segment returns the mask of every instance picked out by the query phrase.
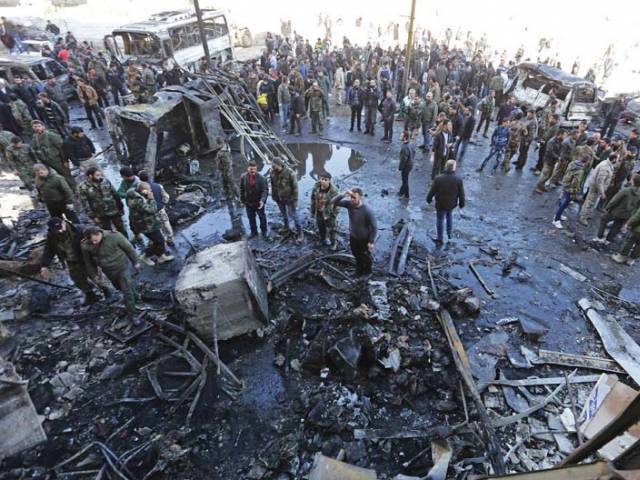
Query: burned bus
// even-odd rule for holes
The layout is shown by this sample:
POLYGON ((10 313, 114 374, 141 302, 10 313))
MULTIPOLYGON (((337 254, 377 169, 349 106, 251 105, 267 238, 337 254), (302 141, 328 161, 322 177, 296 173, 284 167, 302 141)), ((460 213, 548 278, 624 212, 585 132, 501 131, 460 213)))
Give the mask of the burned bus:
MULTIPOLYGON (((123 63, 130 59, 157 65, 165 64, 171 66, 173 62, 182 67, 192 71, 196 71, 198 63, 204 56, 204 50, 195 13, 188 11, 170 11, 154 15, 147 21, 129 24, 116 29, 104 39, 106 49, 119 61, 123 63)), ((223 62, 233 59, 232 42, 225 14, 220 10, 202 9, 203 25, 210 56, 214 63, 223 62)))
POLYGON ((583 120, 589 121, 598 114, 599 102, 597 87, 594 83, 545 64, 523 63, 509 69, 507 73, 507 80, 505 85, 504 92, 514 97, 517 104, 536 111, 544 108, 549 100, 552 89, 558 102, 557 112, 560 117, 560 127, 575 127, 583 120))

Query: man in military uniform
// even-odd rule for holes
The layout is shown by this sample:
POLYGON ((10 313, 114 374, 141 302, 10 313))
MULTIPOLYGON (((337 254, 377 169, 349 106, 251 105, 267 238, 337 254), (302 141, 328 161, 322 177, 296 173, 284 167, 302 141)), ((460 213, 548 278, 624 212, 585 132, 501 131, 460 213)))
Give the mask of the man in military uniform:
POLYGON ((1 159, 5 165, 2 166, 6 169, 10 168, 10 166, 7 162, 6 157, 6 150, 10 145, 12 140, 16 134, 10 131, 6 130, 0 130, 0 153, 2 157, 1 159))
POLYGON ((233 177, 233 167, 229 144, 219 136, 216 141, 218 168, 221 178, 222 186, 233 229, 240 234, 244 234, 244 227, 239 214, 236 210, 236 202, 239 201, 239 195, 238 188, 233 177))
POLYGON ((521 139, 519 155, 515 163, 516 167, 516 170, 522 170, 524 167, 527 161, 529 149, 532 142, 537 136, 538 125, 534 110, 531 109, 526 112, 526 117, 523 121, 526 130, 521 139))
POLYGON ((560 159, 556 164, 553 175, 551 178, 551 183, 558 186, 570 162, 573 161, 576 147, 576 141, 579 134, 579 130, 573 130, 563 141, 561 147, 561 154, 560 159))
POLYGON ((25 145, 20 137, 14 136, 6 150, 6 157, 9 164, 17 173, 20 179, 28 190, 33 190, 34 186, 33 181, 34 174, 33 170, 33 166, 35 162, 33 153, 28 145, 25 145))
POLYGON ((538 160, 535 166, 531 168, 535 176, 536 175, 540 175, 544 165, 546 153, 546 148, 549 141, 556 136, 556 134, 560 131, 559 122, 559 117, 557 114, 553 114, 547 119, 543 111, 542 120, 538 133, 539 150, 538 155, 538 160))
POLYGON ((487 134, 489 126, 491 122, 492 115, 495 108, 495 90, 490 90, 488 94, 478 103, 477 107, 480 112, 481 116, 476 129, 476 133, 479 132, 484 122, 483 138, 488 138, 487 134))
POLYGON ((437 103, 433 100, 433 94, 431 91, 426 94, 422 110, 422 115, 421 119, 423 139, 423 144, 419 147, 427 152, 430 152, 432 147, 433 141, 432 133, 431 131, 434 127, 438 111, 437 103))
POLYGON ((504 172, 508 172, 510 169, 510 164, 511 159, 517 152, 523 138, 527 133, 525 125, 522 120, 522 114, 518 112, 511 124, 510 131, 509 140, 506 148, 505 155, 502 162, 502 168, 504 172))
POLYGON ((281 158, 275 157, 272 162, 271 180, 272 188, 272 198, 277 204, 282 215, 285 231, 289 231, 289 217, 290 215, 293 219, 296 230, 298 242, 302 242, 304 237, 297 210, 298 196, 298 184, 296 175, 291 169, 286 166, 281 158))
POLYGON ((152 68, 146 63, 142 63, 142 80, 144 84, 145 88, 149 95, 155 93, 156 89, 156 75, 152 68))
POLYGON ((51 168, 64 178, 71 189, 76 191, 76 184, 71 174, 68 160, 64 153, 62 137, 56 132, 47 129, 42 122, 38 120, 32 121, 33 136, 31 146, 37 161, 51 168))
POLYGON ((52 217, 62 217, 64 214, 66 218, 74 223, 78 223, 78 219, 74 210, 74 203, 73 192, 63 177, 59 175, 52 169, 41 163, 37 163, 32 167, 36 177, 35 184, 39 200, 43 202, 52 217))
POLYGON ((414 142, 420 128, 421 124, 423 109, 419 97, 415 96, 409 105, 407 109, 406 126, 406 130, 409 134, 411 140, 414 142))
POLYGON ((336 229, 336 221, 337 213, 334 205, 332 201, 338 194, 338 190, 331 182, 331 174, 324 173, 320 176, 320 180, 315 185, 311 194, 311 202, 310 209, 312 217, 315 218, 318 229, 321 242, 325 245, 330 247, 333 251, 337 250, 336 229))
POLYGON ((323 129, 323 125, 320 117, 324 100, 324 95, 317 82, 314 81, 311 87, 305 92, 305 96, 308 100, 309 104, 309 108, 312 124, 312 129, 311 133, 315 134, 319 132, 322 133, 323 129))
POLYGON ((142 322, 134 316, 136 299, 132 275, 131 264, 136 271, 140 270, 139 258, 130 242, 118 232, 104 231, 98 227, 88 227, 84 232, 81 244, 81 251, 88 277, 97 284, 103 284, 98 268, 104 273, 116 289, 120 290, 123 294, 126 312, 128 317, 133 320, 135 326, 142 322))
POLYGON ((96 167, 89 167, 86 172, 87 179, 78 187, 80 199, 84 209, 88 216, 93 222, 104 230, 108 230, 113 228, 120 232, 125 238, 129 238, 122 219, 124 208, 122 201, 118 195, 116 190, 109 180, 105 179, 101 170, 96 167))
POLYGON ((161 225, 157 214, 158 210, 151 186, 145 182, 140 182, 135 188, 131 188, 127 193, 126 198, 127 205, 129 209, 129 221, 134 234, 138 235, 143 234, 150 240, 143 256, 139 258, 142 262, 150 266, 156 265, 152 258, 156 256, 158 265, 173 260, 174 257, 166 252, 166 242, 161 230, 161 225))
MULTIPOLYGON (((67 269, 70 277, 73 282, 85 295, 84 305, 95 303, 98 299, 89 281, 80 246, 85 228, 85 225, 75 225, 57 217, 49 218, 45 247, 41 261, 40 275, 45 281, 49 279, 49 268, 55 256, 67 269)), ((108 296, 108 288, 100 286, 104 293, 108 296)))
POLYGON ((31 124, 33 119, 29 110, 25 102, 21 100, 16 94, 9 94, 9 105, 13 116, 21 130, 20 133, 29 139, 32 133, 31 124))

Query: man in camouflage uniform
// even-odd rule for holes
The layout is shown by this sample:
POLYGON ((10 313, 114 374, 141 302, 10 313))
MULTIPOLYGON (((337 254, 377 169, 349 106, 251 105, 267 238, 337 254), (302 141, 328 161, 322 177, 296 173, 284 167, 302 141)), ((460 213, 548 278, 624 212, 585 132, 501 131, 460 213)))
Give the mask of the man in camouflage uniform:
POLYGON ((0 153, 2 157, 1 159, 3 164, 2 167, 8 170, 12 167, 8 163, 6 157, 6 150, 10 145, 12 139, 16 136, 13 132, 6 130, 0 130, 0 153))
POLYGON ((407 109, 406 128, 410 135, 410 139, 414 142, 419 130, 421 126, 421 123, 423 111, 423 107, 419 98, 416 96, 409 105, 407 109))
POLYGON ((37 161, 51 168, 64 178, 71 189, 75 191, 77 187, 74 179, 71 174, 68 160, 64 153, 62 137, 57 133, 51 130, 46 129, 45 125, 39 120, 32 121, 33 136, 31 146, 37 161))
POLYGON ((123 293, 126 312, 129 319, 133 321, 134 325, 138 325, 142 322, 134 317, 136 312, 135 308, 136 298, 130 263, 137 272, 140 268, 139 258, 130 242, 118 232, 104 231, 97 227, 88 227, 84 232, 81 244, 81 251, 88 277, 97 284, 102 285, 102 280, 98 268, 103 272, 114 286, 123 293))
POLYGON ((272 170, 270 175, 272 186, 272 197, 278 206, 283 218, 284 228, 285 232, 289 231, 289 217, 290 215, 293 219, 296 230, 298 242, 302 242, 304 238, 302 227, 297 211, 298 195, 298 184, 296 175, 291 169, 286 166, 281 158, 277 157, 272 160, 272 170))
POLYGON ((433 94, 431 91, 426 94, 424 103, 423 104, 421 120, 422 128, 423 144, 419 147, 427 152, 430 152, 433 144, 433 138, 431 130, 434 126, 438 112, 437 102, 433 98, 433 94))
POLYGON ((535 166, 531 168, 535 176, 536 175, 540 175, 544 165, 545 154, 547 145, 550 140, 555 137, 560 130, 559 123, 559 117, 556 113, 549 116, 548 118, 543 110, 541 125, 539 125, 538 135, 539 149, 538 160, 535 166))
POLYGON ((32 133, 31 124, 33 119, 25 102, 23 101, 14 94, 9 94, 10 102, 9 102, 11 113, 16 121, 21 130, 21 133, 30 138, 32 133))
POLYGON ((33 181, 34 175, 33 168, 35 161, 33 154, 29 146, 24 144, 21 138, 14 136, 6 150, 6 157, 9 164, 17 173, 20 179, 28 190, 33 190, 34 186, 33 181))
POLYGON ((74 210, 74 201, 73 192, 63 177, 59 175, 52 169, 41 163, 37 163, 32 167, 36 177, 35 186, 38 193, 38 199, 43 202, 52 217, 60 217, 64 216, 74 223, 78 223, 78 219, 74 210))
POLYGON ((483 138, 488 138, 487 134, 489 126, 491 122, 492 115, 495 108, 495 91, 492 90, 479 102, 477 107, 480 112, 480 122, 479 120, 476 130, 478 134, 484 122, 483 138))
POLYGON ((318 229, 321 242, 325 245, 330 246, 331 250, 337 250, 336 229, 336 221, 337 213, 332 201, 338 194, 338 190, 331 182, 331 174, 325 173, 320 176, 320 180, 315 185, 311 194, 311 202, 310 209, 312 217, 315 218, 318 229))
POLYGON ((508 172, 510 169, 510 162, 512 157, 517 153, 523 138, 526 136, 527 132, 526 126, 522 120, 522 115, 519 111, 515 116, 510 128, 509 140, 506 148, 505 155, 502 161, 502 168, 504 172, 508 172))
POLYGON ((236 204, 239 200, 239 193, 237 185, 233 177, 233 166, 229 144, 219 136, 216 141, 218 168, 221 177, 221 181, 227 206, 231 220, 232 228, 241 235, 244 234, 244 227, 239 213, 236 208, 236 204))
POLYGON ((86 179, 78 188, 80 199, 84 209, 88 216, 97 225, 104 230, 109 230, 113 228, 118 231, 127 239, 128 235, 122 219, 124 208, 123 204, 116 190, 109 180, 105 179, 101 170, 96 167, 89 167, 86 172, 86 179))
POLYGON ((324 95, 317 82, 314 81, 311 87, 304 93, 309 102, 309 108, 312 124, 312 129, 311 133, 315 134, 319 132, 322 133, 323 129, 323 125, 320 117, 324 100, 324 95))
POLYGON ((144 84, 146 92, 149 92, 148 95, 155 93, 156 89, 156 75, 152 68, 146 63, 142 63, 142 80, 144 84))
POLYGON ((570 162, 573 161, 576 147, 576 141, 579 134, 578 130, 574 130, 563 140, 561 147, 561 153, 560 160, 556 164, 554 172, 551 178, 551 183, 558 186, 570 162))
MULTIPOLYGON (((58 257, 61 264, 66 267, 72 281, 85 295, 84 305, 95 303, 98 299, 89 281, 80 246, 83 233, 86 227, 82 225, 75 225, 60 218, 54 217, 49 219, 45 247, 41 261, 40 275, 46 282, 49 278, 49 269, 54 257, 58 257)), ((100 286, 104 293, 108 296, 108 288, 100 286)))
POLYGON ((517 161, 515 163, 517 170, 522 170, 527 162, 530 145, 537 136, 538 128, 538 123, 534 111, 531 109, 526 112, 526 117, 523 121, 526 131, 521 140, 519 154, 517 161))

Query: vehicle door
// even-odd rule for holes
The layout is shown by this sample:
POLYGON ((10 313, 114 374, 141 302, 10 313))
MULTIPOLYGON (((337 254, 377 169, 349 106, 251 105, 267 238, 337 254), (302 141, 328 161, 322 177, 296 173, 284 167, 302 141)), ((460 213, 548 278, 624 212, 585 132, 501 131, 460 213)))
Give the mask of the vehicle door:
POLYGON ((566 118, 570 121, 579 121, 585 119, 589 120, 597 113, 598 105, 597 93, 595 86, 589 82, 582 82, 576 84, 572 87, 566 111, 566 118))

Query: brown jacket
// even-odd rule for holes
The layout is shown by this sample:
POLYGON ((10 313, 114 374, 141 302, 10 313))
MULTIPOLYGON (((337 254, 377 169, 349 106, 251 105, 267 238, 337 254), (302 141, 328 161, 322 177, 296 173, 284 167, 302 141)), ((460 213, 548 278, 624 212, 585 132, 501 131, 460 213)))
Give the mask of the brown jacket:
POLYGON ((85 85, 78 85, 77 90, 77 94, 80 101, 84 106, 85 103, 91 106, 98 104, 98 96, 94 88, 89 85, 83 84, 85 85))

